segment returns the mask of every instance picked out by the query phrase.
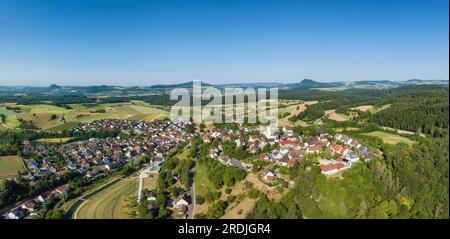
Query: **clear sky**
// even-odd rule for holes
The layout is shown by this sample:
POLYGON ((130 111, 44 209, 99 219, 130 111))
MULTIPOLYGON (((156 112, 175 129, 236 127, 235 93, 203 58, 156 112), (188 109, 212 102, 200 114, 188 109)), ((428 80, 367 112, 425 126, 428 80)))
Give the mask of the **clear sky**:
POLYGON ((178 83, 197 79, 212 83, 253 82, 297 82, 304 78, 320 81, 386 80, 431 79, 449 79, 449 4, 448 0, 281 0, 207 0, 122 1, 114 0, 0 0, 0 85, 48 85, 53 83, 63 85, 145 85, 178 83))

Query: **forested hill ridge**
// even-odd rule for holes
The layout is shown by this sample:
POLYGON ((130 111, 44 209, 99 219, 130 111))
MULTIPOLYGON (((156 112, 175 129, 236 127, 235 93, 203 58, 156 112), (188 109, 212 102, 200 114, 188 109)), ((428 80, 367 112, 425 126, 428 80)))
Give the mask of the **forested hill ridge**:
POLYGON ((326 112, 332 110, 340 114, 345 115, 355 123, 360 123, 371 122, 382 126, 438 137, 448 134, 449 116, 449 90, 448 86, 434 85, 407 85, 395 88, 366 90, 360 89, 350 89, 330 92, 317 90, 298 90, 286 91, 279 94, 282 99, 288 99, 316 100, 320 102, 308 106, 305 110, 298 114, 289 118, 290 122, 296 122, 300 120, 307 122, 313 122, 318 119, 327 119, 328 116, 326 112), (361 111, 359 107, 368 107, 372 108, 369 110, 361 111))
POLYGON ((420 87, 414 86, 408 86, 395 89, 392 90, 390 95, 379 101, 378 104, 389 104, 390 107, 371 116, 369 121, 393 128, 397 128, 410 131, 438 136, 443 134, 444 129, 448 128, 449 122, 449 93, 448 88, 445 88, 433 86, 420 87))

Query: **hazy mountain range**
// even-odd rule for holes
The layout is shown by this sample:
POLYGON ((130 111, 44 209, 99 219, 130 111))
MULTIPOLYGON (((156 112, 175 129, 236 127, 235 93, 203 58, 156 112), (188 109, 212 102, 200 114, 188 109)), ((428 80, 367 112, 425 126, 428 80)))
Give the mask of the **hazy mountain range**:
MULTIPOLYGON (((264 88, 277 87, 282 90, 290 90, 313 89, 333 91, 336 91, 348 89, 385 89, 408 85, 449 85, 449 80, 429 80, 413 79, 405 81, 373 81, 333 82, 320 82, 308 79, 305 79, 297 83, 280 83, 276 82, 256 83, 241 83, 219 84, 209 84, 202 81, 202 87, 206 87, 211 86, 219 88, 232 87, 237 87, 246 88, 250 87, 257 88, 264 88)), ((7 93, 28 93, 26 94, 41 93, 53 94, 62 93, 73 93, 96 94, 116 92, 127 92, 127 95, 132 94, 162 94, 170 92, 174 88, 192 88, 192 81, 179 84, 161 84, 149 86, 138 86, 134 87, 112 86, 105 85, 93 86, 67 86, 51 85, 47 87, 12 86, 0 86, 0 92, 7 93)))

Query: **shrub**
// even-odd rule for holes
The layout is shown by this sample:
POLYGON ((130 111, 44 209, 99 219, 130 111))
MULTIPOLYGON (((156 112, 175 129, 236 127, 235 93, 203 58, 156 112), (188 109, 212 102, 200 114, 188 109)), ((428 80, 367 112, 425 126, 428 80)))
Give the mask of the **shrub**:
POLYGON ((220 192, 214 191, 210 191, 206 193, 205 197, 206 201, 211 202, 215 201, 220 198, 221 194, 220 192))
POLYGON ((250 194, 248 194, 251 199, 255 199, 259 197, 260 196, 260 192, 256 189, 252 189, 249 193, 250 194))
POLYGON ((206 199, 202 196, 196 196, 196 202, 200 205, 204 204, 205 200, 206 199))

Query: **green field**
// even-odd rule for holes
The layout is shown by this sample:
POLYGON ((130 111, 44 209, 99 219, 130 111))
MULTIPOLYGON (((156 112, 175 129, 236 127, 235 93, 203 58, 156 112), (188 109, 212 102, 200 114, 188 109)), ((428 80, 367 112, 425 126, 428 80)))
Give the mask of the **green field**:
POLYGON ((205 196, 207 192, 216 190, 214 188, 214 187, 208 178, 207 174, 207 170, 209 170, 205 167, 206 166, 201 164, 197 164, 195 171, 195 187, 196 195, 199 196, 205 196))
POLYGON ((372 136, 381 138, 385 144, 391 144, 404 143, 410 145, 410 146, 414 144, 416 142, 409 139, 410 138, 403 137, 399 135, 388 133, 380 131, 373 131, 375 132, 365 133, 363 134, 365 135, 372 136))
MULTIPOLYGON (((205 198, 205 197, 207 193, 212 191, 216 191, 213 185, 208 178, 207 173, 208 170, 205 165, 199 164, 197 164, 195 170, 195 191, 196 197, 200 196, 205 198)), ((203 213, 207 213, 209 205, 212 203, 206 201, 202 204, 197 204, 195 207, 195 214, 203 213)))
POLYGON ((134 217, 133 210, 130 205, 136 198, 138 186, 138 181, 135 179, 127 178, 96 194, 80 207, 76 215, 76 219, 129 219, 134 217))
POLYGON ((46 113, 49 114, 61 114, 65 112, 66 110, 66 109, 61 107, 50 105, 43 104, 40 104, 36 105, 31 105, 21 106, 21 108, 29 109, 29 113, 34 114, 46 113))
POLYGON ((7 117, 6 120, 5 124, 1 124, 1 127, 3 127, 3 129, 8 129, 18 127, 20 123, 17 119, 16 117, 18 113, 15 112, 11 110, 7 110, 5 105, 0 105, 0 114, 4 114, 7 117))
POLYGON ((24 169, 23 166, 22 159, 18 156, 0 156, 0 176, 17 176, 19 171, 24 169))
POLYGON ((381 111, 389 108, 390 106, 390 104, 385 104, 387 105, 377 106, 373 107, 368 110, 370 112, 373 114, 374 114, 381 111))
POLYGON ((58 131, 69 130, 74 128, 80 123, 78 122, 68 122, 70 123, 66 123, 56 126, 53 127, 48 129, 50 131, 58 131))
POLYGON ((7 104, 9 105, 20 108, 20 113, 5 109, 6 105, 0 105, 0 113, 7 116, 6 123, 1 125, 0 130, 11 129, 18 128, 20 124, 19 120, 23 120, 30 121, 39 128, 45 130, 51 130, 60 131, 66 129, 71 129, 81 122, 90 122, 102 119, 121 119, 144 120, 149 121, 157 119, 161 119, 169 116, 169 112, 158 106, 151 105, 141 101, 135 101, 131 102, 96 104, 74 104, 70 105, 71 109, 67 109, 56 106, 44 104, 27 105, 7 104))
POLYGON ((64 143, 74 138, 72 137, 67 137, 63 138, 44 138, 36 140, 39 142, 46 143, 64 143))

